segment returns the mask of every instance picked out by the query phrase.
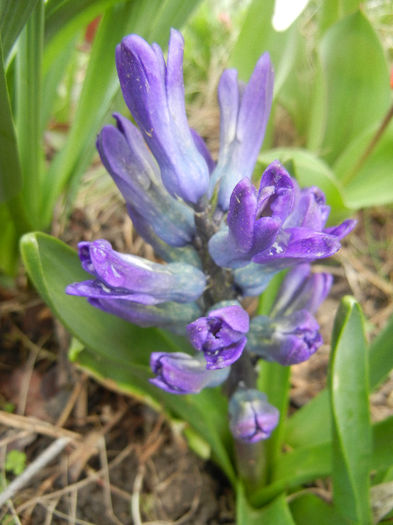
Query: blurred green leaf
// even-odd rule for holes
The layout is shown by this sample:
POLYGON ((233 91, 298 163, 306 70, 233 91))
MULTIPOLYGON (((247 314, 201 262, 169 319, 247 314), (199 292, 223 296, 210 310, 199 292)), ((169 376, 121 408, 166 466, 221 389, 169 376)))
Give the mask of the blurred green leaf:
POLYGON ((304 483, 308 483, 319 478, 328 476, 331 472, 331 452, 329 443, 322 443, 322 444, 309 447, 304 447, 297 449, 293 452, 281 455, 273 466, 273 473, 270 484, 260 489, 251 495, 251 503, 258 507, 264 505, 283 492, 293 489, 304 483))
POLYGON ((388 418, 373 425, 373 446, 372 469, 379 471, 380 470, 385 470, 393 465, 393 416, 388 418))
POLYGON ((228 426, 226 400, 218 389, 207 389, 200 394, 192 396, 177 396, 165 393, 147 381, 152 376, 149 366, 150 353, 155 350, 166 351, 187 351, 188 345, 185 339, 154 328, 144 329, 92 307, 82 298, 65 295, 65 287, 70 283, 86 279, 89 275, 82 270, 76 252, 60 241, 43 233, 31 233, 24 236, 21 241, 21 250, 24 263, 30 277, 43 298, 56 316, 66 327, 86 348, 74 356, 77 363, 105 382, 105 384, 135 395, 156 406, 162 405, 168 410, 189 423, 211 447, 215 458, 229 478, 234 483, 235 476, 231 460, 231 439, 228 426))
POLYGON ((335 163, 333 168, 337 176, 342 182, 344 199, 347 206, 354 209, 386 204, 393 202, 393 188, 391 182, 393 167, 392 149, 393 145, 393 123, 392 121, 378 142, 375 148, 357 170, 357 164, 373 137, 379 125, 373 125, 358 136, 347 146, 335 163))
POLYGON ((319 18, 319 29, 320 33, 322 33, 341 18, 347 15, 351 14, 358 9, 360 5, 362 0, 331 0, 320 3, 318 18, 319 18))
POLYGON ((42 163, 42 140, 40 122, 41 101, 42 97, 41 73, 43 46, 43 12, 44 5, 43 0, 38 1, 19 39, 16 61, 16 129, 23 180, 23 187, 22 192, 24 205, 28 219, 33 228, 41 228, 41 222, 39 214, 41 173, 42 163))
POLYGON ((278 497, 268 505, 259 509, 254 508, 248 503, 243 486, 239 484, 237 489, 236 512, 236 522, 240 525, 295 525, 287 504, 283 496, 278 497))
POLYGON ((238 37, 230 58, 230 66, 237 69, 242 80, 248 80, 259 58, 264 52, 268 51, 271 57, 275 72, 275 93, 279 92, 291 70, 297 55, 298 48, 301 38, 295 23, 285 31, 278 32, 273 29, 272 20, 274 9, 275 0, 266 0, 262 2, 259 0, 253 0, 249 7, 238 37))
POLYGON ((369 482, 370 460, 372 449, 368 396, 368 376, 366 346, 363 317, 359 306, 353 298, 345 296, 336 315, 333 333, 329 385, 333 425, 332 462, 333 502, 338 511, 352 523, 358 525, 371 523, 371 515, 369 501, 369 482))
POLYGON ((25 0, 21 1, 9 0, 0 0, 0 32, 3 51, 4 62, 7 63, 10 52, 15 42, 28 19, 39 0, 25 0))
POLYGON ((319 51, 322 69, 322 82, 319 86, 324 95, 319 108, 315 107, 312 116, 314 121, 310 145, 313 149, 320 150, 322 155, 328 163, 332 163, 352 140, 362 131, 381 119, 388 107, 390 98, 389 77, 387 65, 382 46, 372 26, 363 13, 359 11, 340 20, 327 31, 320 44, 319 51), (323 139, 317 143, 313 140, 313 136, 323 139))
POLYGON ((7 206, 4 204, 0 204, 0 224, 2 224, 2 228, 0 230, 0 275, 1 271, 10 276, 14 276, 17 268, 18 252, 18 236, 16 231, 14 222, 11 218, 7 206))
POLYGON ((0 203, 13 197, 19 192, 22 186, 22 177, 19 159, 18 149, 11 108, 4 68, 1 49, 1 40, 0 42, 0 203))
POLYGON ((393 315, 392 315, 383 329, 374 340, 370 343, 369 354, 370 380, 370 386, 373 388, 377 387, 382 381, 386 379, 389 373, 393 368, 393 354, 392 350, 393 332, 393 315))
POLYGON ((348 522, 336 512, 335 508, 313 494, 304 494, 293 500, 290 505, 290 509, 293 515, 296 525, 309 525, 313 524, 324 525, 348 525, 348 522))

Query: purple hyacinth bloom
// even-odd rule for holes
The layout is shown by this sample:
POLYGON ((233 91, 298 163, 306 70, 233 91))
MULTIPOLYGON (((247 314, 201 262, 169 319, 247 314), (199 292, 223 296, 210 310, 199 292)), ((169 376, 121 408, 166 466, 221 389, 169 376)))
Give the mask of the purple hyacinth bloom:
POLYGON ((201 151, 200 138, 196 140, 188 125, 185 108, 182 65, 184 43, 182 35, 172 28, 169 42, 167 64, 165 62, 161 48, 156 44, 150 45, 138 35, 131 35, 124 38, 116 50, 116 61, 119 79, 125 101, 133 116, 160 168, 162 181, 169 193, 174 197, 178 196, 188 203, 196 205, 207 192, 209 183, 209 168, 201 151))
POLYGON ((245 347, 247 340, 245 336, 249 329, 249 317, 246 311, 239 305, 231 305, 211 310, 206 317, 201 317, 187 326, 187 333, 191 343, 196 350, 203 352, 206 360, 206 368, 210 370, 220 369, 229 366, 240 357, 245 347))
POLYGON ((272 432, 279 422, 279 412, 277 408, 268 403, 266 395, 255 389, 239 389, 233 395, 229 404, 230 428, 235 439, 248 443, 254 443, 269 438, 272 432))
POLYGON ((117 126, 105 126, 97 137, 97 148, 103 163, 121 192, 127 204, 129 210, 133 210, 143 217, 144 222, 150 225, 159 238, 173 246, 183 246, 191 241, 195 232, 194 220, 192 210, 183 203, 169 195, 163 186, 160 177, 160 170, 154 158, 143 139, 141 132, 127 119, 118 114, 114 114, 117 126))
POLYGON ((332 275, 327 273, 311 273, 311 266, 305 263, 297 266, 289 271, 282 282, 274 304, 270 313, 270 317, 278 317, 289 314, 295 311, 304 309, 314 314, 320 305, 326 298, 332 285, 333 279, 332 275))
POLYGON ((267 361, 274 361, 284 366, 296 364, 308 360, 310 356, 316 352, 323 342, 319 330, 319 325, 313 316, 306 310, 299 310, 285 316, 272 319, 266 316, 257 316, 251 320, 248 338, 248 350, 267 361))
POLYGON ((124 299, 146 305, 152 305, 169 301, 182 302, 196 301, 203 292, 206 280, 204 274, 193 266, 182 263, 170 263, 165 265, 154 263, 134 255, 122 254, 113 250, 109 242, 105 240, 98 240, 93 242, 82 242, 78 244, 79 255, 83 269, 89 273, 93 274, 96 279, 72 284, 68 286, 66 290, 68 294, 98 299, 124 299))
POLYGON ((261 178, 260 188, 258 194, 250 179, 244 178, 238 183, 232 192, 227 219, 228 226, 214 235, 209 242, 209 251, 216 264, 223 267, 236 268, 247 265, 254 256, 271 248, 280 229, 289 212, 293 207, 295 195, 295 185, 293 180, 283 167, 276 161, 270 165, 261 178))
POLYGON ((262 144, 272 103, 274 75, 269 55, 265 53, 258 61, 247 85, 238 81, 236 69, 227 69, 221 76, 218 89, 218 97, 220 108, 220 148, 217 166, 213 172, 210 185, 210 193, 212 193, 216 184, 220 183, 218 198, 218 205, 224 212, 228 209, 231 193, 238 182, 244 177, 251 178, 255 163, 262 144))
POLYGON ((151 354, 150 366, 153 372, 158 376, 150 380, 153 384, 170 393, 179 394, 192 394, 199 393, 203 388, 217 386, 227 379, 229 372, 229 368, 218 370, 207 370, 205 361, 203 356, 191 356, 187 354, 178 352, 170 353, 155 352, 151 354))

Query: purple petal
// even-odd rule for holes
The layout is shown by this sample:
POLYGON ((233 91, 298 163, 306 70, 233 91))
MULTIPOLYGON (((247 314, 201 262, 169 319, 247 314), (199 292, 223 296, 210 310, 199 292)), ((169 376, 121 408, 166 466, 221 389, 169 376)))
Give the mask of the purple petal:
POLYGON ((324 301, 330 290, 333 279, 331 275, 326 273, 317 273, 311 274, 311 267, 307 263, 298 265, 287 274, 282 283, 274 305, 272 310, 271 315, 278 316, 285 315, 296 310, 306 309, 311 313, 315 313, 319 306, 324 301))
POLYGON ((209 173, 212 173, 214 169, 216 164, 213 159, 207 147, 205 142, 201 136, 197 132, 197 131, 190 127, 193 140, 196 147, 198 151, 202 156, 205 160, 208 167, 209 173))
POLYGON ((119 78, 125 100, 148 145, 160 167, 163 184, 172 196, 179 196, 188 203, 196 204, 207 191, 209 183, 209 172, 205 161, 196 147, 187 120, 184 104, 184 93, 182 68, 183 48, 183 38, 178 31, 172 29, 169 45, 167 67, 164 61, 161 49, 156 44, 152 46, 136 35, 125 37, 116 51, 116 60, 119 78))
POLYGON ((254 225, 257 206, 256 190, 249 179, 243 178, 236 186, 233 191, 231 196, 227 220, 228 226, 238 249, 245 252, 251 249, 253 241, 254 229, 254 225))
POLYGON ((158 305, 143 305, 129 300, 104 298, 89 298, 88 300, 91 305, 108 313, 114 315, 139 326, 144 327, 149 327, 154 326, 163 328, 179 334, 184 335, 185 331, 185 326, 193 319, 201 314, 200 308, 194 303, 180 304, 172 302, 163 303, 158 305))
POLYGON ((271 107, 274 76, 269 56, 266 52, 259 60, 247 85, 241 91, 241 96, 236 125, 236 132, 234 136, 233 130, 237 105, 236 100, 238 96, 235 87, 235 73, 226 73, 225 80, 222 85, 220 105, 221 111, 225 111, 225 115, 221 122, 221 136, 219 158, 216 169, 212 176, 212 185, 221 179, 218 200, 219 205, 222 210, 228 210, 231 193, 238 182, 244 177, 251 178, 257 157, 262 144, 271 107), (222 99, 233 104, 233 111, 229 110, 221 103, 222 99), (228 125, 228 130, 223 128, 228 125))
POLYGON ((229 370, 219 371, 214 371, 206 370, 206 363, 201 359, 182 353, 169 353, 155 352, 151 354, 151 359, 150 363, 153 373, 157 374, 156 378, 149 380, 154 384, 165 391, 176 394, 193 394, 198 393, 204 388, 208 386, 216 386, 226 379, 229 370))
POLYGON ((209 352, 205 351, 204 354, 206 361, 206 368, 209 370, 218 370, 223 368, 228 367, 239 359, 245 347, 247 342, 247 338, 243 336, 239 341, 214 352, 209 352))
POLYGON ((230 426, 231 431, 235 439, 248 443, 254 443, 261 440, 267 439, 279 422, 279 411, 273 406, 268 403, 266 395, 259 391, 254 389, 239 389, 233 395, 229 404, 230 426))
POLYGON ((324 232, 335 237, 340 240, 351 232, 355 227, 358 221, 349 219, 337 226, 331 227, 324 229, 324 232))
POLYGON ((165 265, 154 263, 133 255, 121 254, 112 249, 110 243, 104 240, 98 240, 93 242, 83 242, 78 244, 80 260, 84 269, 95 276, 108 288, 114 288, 116 292, 145 294, 151 296, 158 302, 176 301, 181 302, 195 301, 204 291, 206 280, 204 274, 195 267, 182 263, 172 263, 165 265))
POLYGON ((195 228, 192 210, 183 203, 172 198, 162 185, 158 166, 143 140, 139 130, 125 118, 115 114, 119 130, 112 126, 105 126, 99 135, 97 141, 97 147, 103 163, 121 192, 127 204, 138 211, 145 221, 151 225, 158 236, 171 245, 180 246, 190 242, 194 235, 195 228))

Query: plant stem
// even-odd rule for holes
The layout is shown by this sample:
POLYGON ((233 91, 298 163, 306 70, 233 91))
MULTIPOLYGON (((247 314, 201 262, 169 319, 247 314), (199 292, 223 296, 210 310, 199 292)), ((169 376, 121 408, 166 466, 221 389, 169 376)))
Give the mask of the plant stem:
POLYGON ((376 132, 373 136, 363 153, 355 165, 348 173, 343 179, 343 184, 348 184, 352 180, 362 167, 375 148, 393 117, 393 104, 389 109, 382 121, 376 132))

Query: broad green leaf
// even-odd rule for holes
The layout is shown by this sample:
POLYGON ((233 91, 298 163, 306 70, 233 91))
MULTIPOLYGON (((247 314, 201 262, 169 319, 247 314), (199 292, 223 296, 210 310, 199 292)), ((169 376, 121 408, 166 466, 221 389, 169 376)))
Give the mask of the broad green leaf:
POLYGON ((358 9, 361 3, 361 0, 331 0, 320 3, 319 12, 319 30, 321 34, 327 29, 341 18, 347 15, 351 14, 358 9))
POLYGON ((225 399, 218 389, 207 389, 197 396, 179 396, 167 394, 149 383, 148 379, 151 375, 149 368, 150 353, 155 350, 166 351, 187 351, 189 347, 185 339, 154 328, 147 329, 141 328, 94 308, 81 298, 66 295, 64 290, 67 284, 85 279, 88 275, 82 270, 76 252, 58 240, 43 233, 31 233, 24 236, 21 241, 21 250, 24 263, 30 277, 43 298, 56 316, 66 327, 86 348, 75 355, 76 362, 87 369, 95 376, 105 381, 108 386, 117 383, 115 387, 144 398, 156 406, 162 404, 167 410, 188 422, 211 447, 215 458, 233 483, 235 478, 231 458, 231 440, 227 420, 227 408, 225 399))
POLYGON ((268 505, 262 508, 257 509, 252 507, 249 503, 246 498, 244 487, 239 483, 237 488, 236 515, 237 523, 240 525, 295 525, 287 504, 283 496, 278 497, 268 505))
POLYGON ((388 70, 382 46, 372 26, 363 13, 359 11, 338 21, 326 32, 319 46, 319 53, 322 70, 323 107, 318 111, 314 112, 313 117, 316 121, 313 126, 315 136, 324 138, 317 144, 313 143, 313 148, 320 150, 326 161, 331 164, 358 134, 382 118, 389 105, 390 95, 388 70))
POLYGON ((270 484, 254 492, 251 496, 251 503, 258 507, 264 505, 280 494, 289 490, 296 488, 304 483, 308 483, 320 478, 328 476, 331 472, 331 452, 329 443, 324 443, 310 447, 302 447, 290 453, 281 455, 273 466, 273 471, 270 484))
POLYGON ((284 163, 292 159, 295 169, 295 173, 293 173, 301 187, 317 186, 323 190, 329 204, 333 209, 333 213, 336 217, 346 213, 342 195, 342 191, 341 186, 330 167, 313 153, 303 149, 297 148, 279 148, 260 153, 258 161, 266 165, 277 159, 284 163))
POLYGON ((42 97, 41 72, 43 45, 43 0, 39 0, 19 39, 16 60, 16 128, 23 180, 23 202, 29 222, 36 228, 41 228, 41 221, 39 215, 40 193, 41 179, 40 175, 43 161, 42 156, 42 142, 40 122, 41 101, 42 97))
POLYGON ((313 524, 324 525, 347 525, 348 523, 343 517, 338 514, 334 507, 313 494, 304 494, 293 500, 290 504, 290 509, 293 515, 296 525, 309 525, 313 524))
POLYGON ((369 525, 371 521, 369 498, 369 476, 372 447, 368 395, 368 376, 366 346, 362 314, 359 306, 352 297, 344 297, 336 317, 333 332, 330 375, 328 389, 330 394, 333 437, 332 442, 332 468, 333 498, 336 509, 351 523, 358 525, 369 525))
POLYGON ((0 39, 0 203, 13 197, 21 190, 22 184, 22 178, 15 130, 5 74, 0 39))
POLYGON ((393 202, 393 190, 391 180, 393 169, 392 147, 393 143, 393 123, 391 122, 367 159, 358 166, 359 162, 380 125, 374 125, 367 129, 353 140, 342 153, 333 167, 338 179, 342 181, 344 199, 347 206, 354 209, 386 204, 393 202))
POLYGON ((25 0, 21 1, 9 0, 0 0, 0 32, 3 49, 4 62, 7 64, 9 54, 15 42, 28 19, 39 0, 25 0))

